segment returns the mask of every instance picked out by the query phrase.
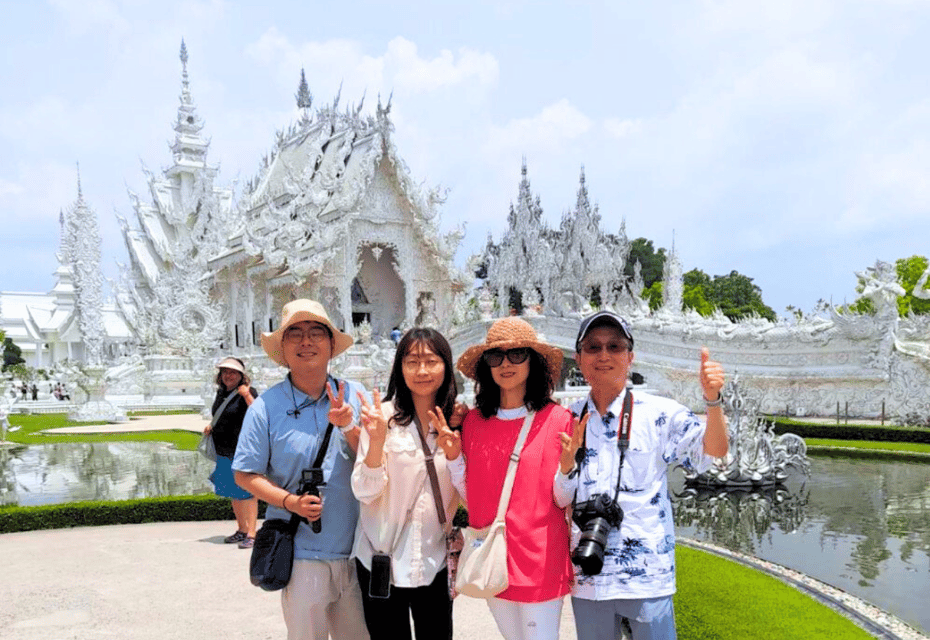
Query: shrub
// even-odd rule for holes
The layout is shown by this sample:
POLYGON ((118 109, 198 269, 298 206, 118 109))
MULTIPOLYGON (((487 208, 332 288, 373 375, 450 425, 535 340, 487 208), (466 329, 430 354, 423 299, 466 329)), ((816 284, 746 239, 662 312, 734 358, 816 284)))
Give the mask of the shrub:
MULTIPOLYGON (((4 533, 83 526, 93 526, 163 522, 226 520, 234 518, 230 500, 210 494, 191 496, 177 496, 106 502, 94 501, 27 507, 12 506, 0 508, 0 533, 4 533)), ((265 504, 259 502, 259 517, 264 517, 265 504)))

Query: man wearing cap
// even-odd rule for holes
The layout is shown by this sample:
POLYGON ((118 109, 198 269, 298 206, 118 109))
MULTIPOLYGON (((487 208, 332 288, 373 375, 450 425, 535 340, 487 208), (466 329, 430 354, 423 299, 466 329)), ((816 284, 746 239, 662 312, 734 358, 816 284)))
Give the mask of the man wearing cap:
MULTIPOLYGON (((563 434, 560 468, 556 475, 557 500, 561 504, 575 503, 571 540, 576 581, 572 597, 578 640, 619 639, 621 624, 628 624, 634 640, 674 640, 676 636, 672 596, 675 591, 674 527, 667 485, 667 465, 676 462, 700 472, 707 470, 716 458, 728 454, 726 425, 719 396, 725 377, 721 365, 710 360, 707 348, 701 350, 700 380, 707 409, 706 428, 691 411, 674 400, 627 390, 626 381, 633 358, 633 337, 626 321, 612 312, 602 311, 583 319, 576 341, 576 361, 591 389, 589 396, 571 405, 573 415, 589 415, 586 427, 570 436, 563 434), (602 567, 596 553, 581 558, 578 543, 582 533, 578 505, 594 504, 598 497, 623 511, 618 527, 615 513, 607 534, 602 567)), ((584 551, 599 548, 597 544, 585 543, 584 551)))
POLYGON ((365 390, 359 383, 343 380, 337 381, 328 374, 329 361, 347 349, 354 340, 334 327, 323 306, 313 300, 291 301, 283 307, 281 326, 274 332, 261 334, 262 347, 271 360, 289 369, 288 377, 262 394, 247 411, 233 464, 238 484, 268 504, 266 518, 290 519, 291 512, 322 524, 320 532, 314 533, 309 524, 301 523, 295 537, 294 563, 290 582, 282 592, 282 607, 289 640, 368 639, 354 562, 349 561, 360 508, 349 486, 358 440, 359 393, 365 390), (297 495, 303 471, 312 467, 330 423, 334 425, 322 464, 324 484, 319 487, 321 496, 297 495))

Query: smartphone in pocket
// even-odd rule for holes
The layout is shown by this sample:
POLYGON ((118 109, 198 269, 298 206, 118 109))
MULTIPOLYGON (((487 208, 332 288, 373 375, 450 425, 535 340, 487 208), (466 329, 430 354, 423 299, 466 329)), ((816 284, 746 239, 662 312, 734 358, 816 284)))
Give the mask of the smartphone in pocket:
POLYGON ((372 598, 388 598, 390 595, 391 573, 391 556, 384 554, 373 554, 371 564, 371 572, 369 584, 369 596, 372 598))

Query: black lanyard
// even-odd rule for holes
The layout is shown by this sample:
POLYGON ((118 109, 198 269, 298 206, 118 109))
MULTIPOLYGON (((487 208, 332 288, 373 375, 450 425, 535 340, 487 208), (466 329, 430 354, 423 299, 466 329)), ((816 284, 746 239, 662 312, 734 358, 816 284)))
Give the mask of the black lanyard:
MULTIPOLYGON (((620 492, 622 468, 625 458, 625 453, 629 446, 631 427, 633 400, 631 391, 627 390, 622 406, 621 413, 619 419, 618 446, 620 453, 620 460, 618 471, 617 484, 614 498, 615 502, 620 492)), ((581 466, 586 462, 586 429, 581 445, 576 453, 575 462, 575 471, 580 474, 581 466)), ((587 413, 588 407, 587 401, 577 419, 582 420, 587 413)))

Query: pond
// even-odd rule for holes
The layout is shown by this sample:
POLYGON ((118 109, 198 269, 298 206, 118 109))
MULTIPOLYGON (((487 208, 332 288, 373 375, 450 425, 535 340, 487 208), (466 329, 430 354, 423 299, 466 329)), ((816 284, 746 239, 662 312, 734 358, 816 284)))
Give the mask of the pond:
POLYGON ((94 500, 115 500, 212 492, 212 485, 208 479, 214 464, 196 452, 177 450, 165 443, 141 442, 100 442, 96 443, 66 443, 30 446, 0 447, 0 504, 17 504, 27 506, 94 500))
POLYGON ((791 478, 784 490, 761 492, 696 493, 685 488, 680 472, 673 473, 670 483, 679 535, 710 542, 792 568, 867 600, 925 632, 930 634, 930 611, 926 600, 930 585, 930 464, 838 458, 812 457, 810 478, 791 478))
MULTIPOLYGON (((811 457, 811 477, 792 477, 784 488, 767 492, 696 493, 685 488, 681 471, 671 473, 670 483, 679 535, 710 542, 795 569, 871 602, 930 634, 930 607, 926 607, 926 595, 930 589, 930 464, 838 458, 811 457)), ((167 444, 146 442, 112 442, 8 447, 0 449, 0 504, 36 505, 91 500, 110 500, 213 492, 208 479, 214 464, 195 452, 175 450, 167 444)))

